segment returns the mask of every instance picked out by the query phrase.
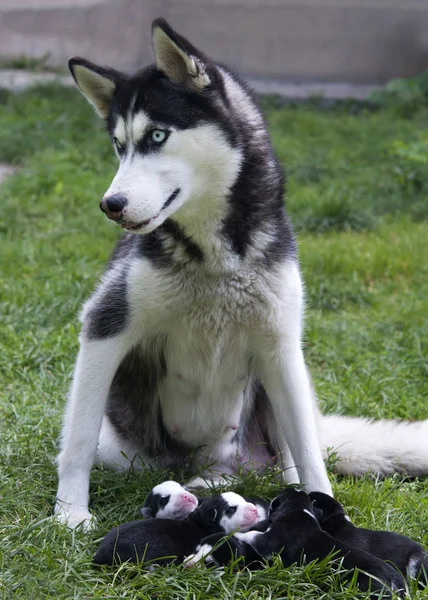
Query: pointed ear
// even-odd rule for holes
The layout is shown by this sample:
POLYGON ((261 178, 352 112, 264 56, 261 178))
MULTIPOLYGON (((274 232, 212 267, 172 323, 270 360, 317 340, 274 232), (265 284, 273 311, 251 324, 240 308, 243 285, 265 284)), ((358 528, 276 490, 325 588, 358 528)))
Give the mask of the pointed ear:
POLYGON ((84 59, 76 57, 72 57, 69 61, 69 68, 76 83, 82 93, 95 108, 97 112, 102 118, 106 119, 108 115, 111 100, 118 84, 123 77, 117 72, 113 70, 100 67, 84 59))
POLYGON ((157 68, 163 72, 171 81, 185 86, 195 91, 200 92, 211 84, 211 79, 207 71, 207 66, 205 57, 185 39, 174 31, 164 19, 156 19, 152 25, 152 38, 156 61, 157 68))
POLYGON ((150 519, 148 518, 153 518, 152 510, 148 507, 142 507, 140 510, 140 512, 145 518, 150 519))

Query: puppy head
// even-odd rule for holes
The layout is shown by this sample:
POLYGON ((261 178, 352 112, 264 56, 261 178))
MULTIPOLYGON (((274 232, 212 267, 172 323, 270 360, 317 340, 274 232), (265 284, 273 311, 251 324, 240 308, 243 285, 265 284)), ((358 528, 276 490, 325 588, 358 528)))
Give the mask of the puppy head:
POLYGON ((270 502, 261 498, 255 497, 245 497, 246 501, 252 503, 257 507, 259 515, 259 521, 262 521, 268 518, 268 514, 270 502))
POLYGON ((209 530, 214 531, 223 531, 227 534, 237 530, 244 532, 249 530, 259 522, 260 518, 259 512, 256 506, 239 495, 233 492, 226 492, 207 499, 201 504, 200 513, 209 530))
POLYGON ((321 492, 313 492, 309 494, 309 496, 312 502, 315 515, 321 525, 328 519, 333 516, 340 515, 349 520, 342 505, 332 497, 321 492))
POLYGON ((312 516, 315 517, 311 500, 307 494, 303 491, 297 490, 293 488, 288 488, 282 492, 272 500, 269 509, 269 520, 271 521, 288 516, 289 513, 299 511, 308 513, 312 516))
POLYGON ((166 481, 154 487, 148 495, 141 510, 141 514, 147 518, 155 518, 182 519, 197 508, 198 504, 198 499, 184 486, 174 481, 166 481))

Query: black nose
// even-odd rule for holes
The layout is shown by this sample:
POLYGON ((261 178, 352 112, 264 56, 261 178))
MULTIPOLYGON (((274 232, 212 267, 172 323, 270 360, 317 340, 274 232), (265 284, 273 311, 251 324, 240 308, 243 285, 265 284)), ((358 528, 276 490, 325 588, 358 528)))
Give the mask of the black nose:
POLYGON ((115 194, 110 196, 103 199, 100 204, 100 209, 105 212, 109 219, 118 220, 121 216, 123 209, 127 203, 127 198, 119 194, 115 194))

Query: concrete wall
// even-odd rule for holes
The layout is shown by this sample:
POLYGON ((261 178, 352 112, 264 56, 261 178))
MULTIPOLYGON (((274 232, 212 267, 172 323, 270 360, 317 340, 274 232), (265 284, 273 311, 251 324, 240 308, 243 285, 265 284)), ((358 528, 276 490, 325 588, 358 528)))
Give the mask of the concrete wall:
POLYGON ((50 51, 52 63, 65 64, 69 55, 80 55, 98 62, 125 68, 137 67, 151 60, 150 39, 150 23, 154 17, 163 16, 177 29, 211 56, 230 65, 248 77, 300 82, 348 82, 360 84, 383 83, 393 77, 414 75, 428 68, 428 2, 423 0, 14 0, 0 0, 0 55, 25 55, 38 56, 50 51))

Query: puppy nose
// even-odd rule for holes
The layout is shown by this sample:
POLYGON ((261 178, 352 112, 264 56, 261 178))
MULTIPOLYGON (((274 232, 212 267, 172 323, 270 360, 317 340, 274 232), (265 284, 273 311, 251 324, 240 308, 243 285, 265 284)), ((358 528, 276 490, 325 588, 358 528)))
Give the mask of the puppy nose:
POLYGON ((119 194, 114 194, 108 197, 104 197, 100 204, 100 209, 106 214, 108 218, 113 220, 117 220, 121 217, 123 209, 127 203, 127 198, 119 194))
POLYGON ((254 517, 252 516, 258 515, 258 510, 256 506, 254 504, 250 503, 249 503, 246 508, 245 513, 250 517, 254 517))

